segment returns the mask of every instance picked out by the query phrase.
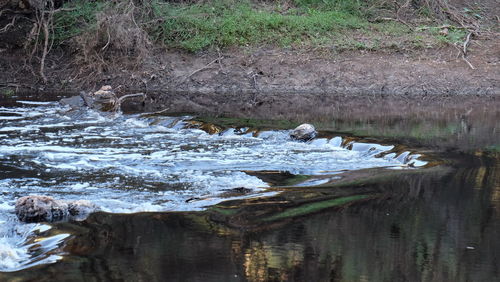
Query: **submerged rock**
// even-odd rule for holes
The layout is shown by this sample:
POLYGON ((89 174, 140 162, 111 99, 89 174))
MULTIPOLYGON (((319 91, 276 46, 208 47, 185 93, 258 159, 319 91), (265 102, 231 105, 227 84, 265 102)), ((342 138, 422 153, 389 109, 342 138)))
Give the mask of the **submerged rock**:
POLYGON ((116 111, 118 103, 118 99, 116 95, 109 84, 101 87, 98 91, 88 93, 88 92, 81 91, 79 96, 73 96, 68 98, 64 98, 60 100, 60 104, 69 106, 73 110, 82 109, 80 108, 86 107, 100 111, 116 111))
POLYGON ((85 106, 85 103, 81 96, 71 96, 73 97, 64 98, 59 101, 61 105, 68 106, 73 110, 79 109, 85 106))
POLYGON ((79 219, 84 217, 96 209, 94 205, 87 201, 70 201, 56 200, 51 197, 36 195, 31 195, 29 196, 21 197, 16 201, 15 212, 19 220, 25 222, 50 222, 68 219, 79 219))
POLYGON ((316 137, 317 133, 314 126, 310 124, 302 124, 297 127, 290 133, 290 137, 295 140, 302 141, 308 141, 316 137))
POLYGON ((231 197, 242 196, 250 193, 254 191, 253 190, 248 188, 242 187, 236 187, 238 188, 224 189, 225 193, 224 191, 220 196, 220 197, 224 197, 226 198, 231 197))

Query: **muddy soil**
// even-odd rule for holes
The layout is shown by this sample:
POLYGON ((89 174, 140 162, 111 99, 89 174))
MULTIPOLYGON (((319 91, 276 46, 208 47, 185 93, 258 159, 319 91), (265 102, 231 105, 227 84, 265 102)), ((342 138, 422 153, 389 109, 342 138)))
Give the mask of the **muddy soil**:
POLYGON ((441 49, 415 50, 404 52, 391 50, 375 52, 361 51, 336 53, 332 51, 304 50, 285 50, 266 47, 255 49, 243 49, 227 50, 221 53, 213 52, 193 54, 161 49, 156 51, 142 62, 132 62, 133 58, 109 66, 102 72, 76 64, 70 54, 62 51, 54 52, 47 62, 46 74, 49 79, 48 83, 42 84, 36 72, 25 65, 25 54, 21 50, 11 51, 4 50, 0 59, 0 67, 3 71, 0 75, 0 86, 7 86, 44 91, 95 89, 104 84, 111 84, 116 87, 120 86, 128 91, 171 91, 235 93, 247 92, 264 93, 320 93, 352 95, 357 94, 391 94, 402 95, 406 94, 435 95, 488 95, 500 93, 500 38, 490 40, 472 41, 467 59, 475 69, 471 68, 462 58, 458 50, 452 47, 446 47, 441 49))

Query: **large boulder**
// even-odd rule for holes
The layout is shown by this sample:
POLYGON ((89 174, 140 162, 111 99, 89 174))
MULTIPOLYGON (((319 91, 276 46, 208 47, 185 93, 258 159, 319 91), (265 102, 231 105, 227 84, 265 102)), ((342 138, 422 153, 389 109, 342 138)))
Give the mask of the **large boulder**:
POLYGON ((15 212, 19 220, 25 222, 50 222, 62 220, 77 219, 83 218, 88 214, 96 209, 94 205, 87 201, 70 201, 56 200, 51 197, 35 195, 28 196, 22 197, 16 201, 15 212))
POLYGON ((297 127, 290 133, 290 137, 295 140, 302 141, 308 141, 316 137, 317 133, 314 126, 310 124, 302 124, 297 127))

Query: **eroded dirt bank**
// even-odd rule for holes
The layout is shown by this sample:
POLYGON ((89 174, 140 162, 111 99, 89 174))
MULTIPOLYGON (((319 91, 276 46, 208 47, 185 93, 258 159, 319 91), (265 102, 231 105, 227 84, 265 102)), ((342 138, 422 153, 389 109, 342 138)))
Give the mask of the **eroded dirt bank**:
POLYGON ((452 47, 438 49, 403 51, 394 50, 373 52, 362 50, 338 53, 331 51, 306 50, 299 51, 268 48, 227 50, 223 52, 208 52, 196 54, 161 49, 157 50, 143 61, 134 61, 134 58, 126 58, 108 65, 103 69, 93 69, 91 65, 82 66, 66 51, 53 52, 47 62, 47 83, 42 83, 36 72, 25 64, 25 54, 21 51, 3 51, 0 60, 1 74, 0 87, 34 91, 49 92, 91 90, 107 84, 122 88, 125 92, 134 91, 183 91, 193 93, 266 93, 317 93, 351 95, 365 94, 426 95, 491 95, 500 93, 500 39, 472 41, 467 59, 475 69, 472 69, 462 58, 459 51, 452 47))

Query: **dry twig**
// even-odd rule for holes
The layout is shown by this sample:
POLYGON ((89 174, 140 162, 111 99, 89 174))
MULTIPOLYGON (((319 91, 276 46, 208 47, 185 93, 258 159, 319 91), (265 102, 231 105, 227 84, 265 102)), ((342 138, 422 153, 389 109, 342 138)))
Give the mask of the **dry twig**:
POLYGON ((467 36, 465 41, 463 45, 463 52, 464 56, 467 56, 467 48, 470 41, 470 40, 472 33, 471 31, 467 36))
POLYGON ((221 57, 218 57, 218 58, 212 61, 203 67, 194 71, 183 79, 176 85, 177 87, 183 84, 184 83, 195 74, 209 68, 211 65, 221 60, 221 57))
POLYGON ((0 28, 0 33, 4 33, 4 32, 8 31, 8 29, 14 26, 15 22, 16 21, 18 17, 16 16, 15 15, 12 19, 12 21, 6 25, 1 29, 0 28))
POLYGON ((159 111, 147 113, 144 113, 139 116, 142 118, 147 118, 159 115, 161 115, 168 112, 170 109, 171 108, 167 108, 159 111))
POLYGON ((462 60, 467 63, 467 64, 470 68, 474 70, 476 69, 470 62, 467 58, 467 48, 470 42, 470 38, 471 38, 472 33, 473 32, 469 33, 463 45, 463 47, 462 49, 456 46, 458 45, 454 44, 453 45, 459 52, 459 54, 457 55, 457 59, 460 54, 461 54, 462 60))
POLYGON ((118 98, 114 94, 113 106, 112 111, 116 112, 119 111, 124 100, 131 98, 139 97, 143 97, 144 100, 145 98, 145 94, 143 93, 137 93, 135 94, 129 94, 122 96, 118 98))

